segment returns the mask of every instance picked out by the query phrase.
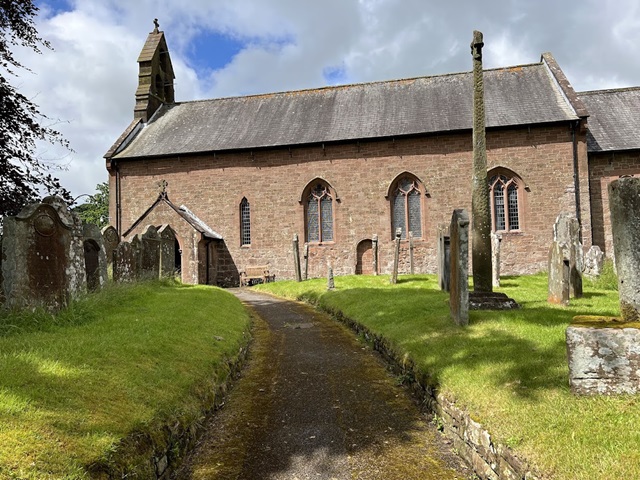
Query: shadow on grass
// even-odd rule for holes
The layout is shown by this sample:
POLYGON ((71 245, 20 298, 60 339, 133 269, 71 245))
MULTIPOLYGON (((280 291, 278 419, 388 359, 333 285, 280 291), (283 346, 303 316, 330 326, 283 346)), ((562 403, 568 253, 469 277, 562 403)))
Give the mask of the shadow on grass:
MULTIPOLYGON (((511 311, 472 311, 470 315, 470 327, 457 327, 449 318, 448 295, 435 289, 431 284, 423 289, 380 288, 351 288, 317 295, 321 307, 331 312, 339 312, 388 340, 400 358, 407 351, 422 370, 436 380, 446 371, 454 370, 457 377, 479 377, 471 383, 510 387, 517 396, 534 398, 544 389, 568 389, 566 351, 564 331, 571 319, 585 304, 585 298, 572 309, 553 306, 541 306, 541 299, 524 301, 522 309, 511 311)), ((519 284, 516 277, 506 282, 510 288, 519 284)), ((597 292, 585 296, 586 300, 603 295, 597 292)), ((403 279, 403 284, 410 284, 416 280, 403 279)))

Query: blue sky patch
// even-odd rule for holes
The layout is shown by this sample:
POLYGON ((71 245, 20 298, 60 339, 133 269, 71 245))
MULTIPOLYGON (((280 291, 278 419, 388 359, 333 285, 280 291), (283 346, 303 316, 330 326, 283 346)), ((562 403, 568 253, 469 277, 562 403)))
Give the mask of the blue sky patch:
POLYGON ((338 85, 348 83, 348 77, 346 71, 345 65, 339 65, 337 66, 331 66, 323 68, 323 76, 325 80, 328 85, 338 85))
POLYGON ((237 39, 227 35, 217 32, 206 31, 201 33, 192 39, 187 53, 193 67, 197 70, 217 70, 222 68, 226 65, 231 62, 232 58, 240 52, 250 41, 237 39))
POLYGON ((53 16, 57 15, 61 13, 74 10, 70 0, 35 0, 34 2, 35 6, 39 8, 41 13, 46 10, 50 11, 53 16))

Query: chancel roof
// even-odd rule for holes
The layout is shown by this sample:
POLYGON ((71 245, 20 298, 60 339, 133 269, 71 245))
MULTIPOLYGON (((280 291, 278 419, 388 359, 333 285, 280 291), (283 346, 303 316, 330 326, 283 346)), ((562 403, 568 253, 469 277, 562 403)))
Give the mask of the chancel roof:
POLYGON ((640 87, 632 88, 586 92, 579 93, 578 95, 588 109, 590 116, 588 120, 587 145, 589 152, 601 152, 640 149, 640 87))
MULTIPOLYGON (((118 144, 107 154, 107 158, 136 158, 270 147, 288 146, 467 130, 472 126, 473 81, 471 72, 455 74, 349 85, 269 94, 176 103, 162 106, 144 127, 130 139, 118 144)), ((562 85, 564 78, 552 56, 545 54, 541 63, 484 71, 486 127, 506 127, 576 120, 583 115, 581 105, 571 88, 562 85)))

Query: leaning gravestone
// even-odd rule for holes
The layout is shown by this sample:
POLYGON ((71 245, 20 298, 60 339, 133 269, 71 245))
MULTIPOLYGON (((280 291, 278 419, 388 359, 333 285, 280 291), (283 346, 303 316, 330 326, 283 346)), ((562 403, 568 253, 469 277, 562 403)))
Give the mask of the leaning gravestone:
POLYGON ((107 261, 107 266, 109 267, 113 265, 113 258, 114 252, 117 246, 120 242, 120 238, 116 230, 113 226, 109 225, 102 229, 103 242, 104 244, 107 261))
POLYGON ((86 291, 86 278, 84 270, 84 254, 82 246, 82 228, 79 218, 71 213, 62 199, 58 197, 47 197, 40 203, 27 205, 15 216, 4 216, 4 228, 2 246, 2 254, 3 286, 6 305, 10 308, 34 308, 41 307, 54 312, 67 305, 72 298, 86 291))
POLYGON ((140 237, 142 244, 141 267, 141 275, 143 279, 156 279, 160 278, 160 243, 161 239, 155 226, 148 226, 144 233, 140 237))
POLYGON ((83 227, 83 246, 85 257, 85 268, 88 290, 92 291, 97 290, 105 286, 107 282, 107 258, 103 240, 103 236, 100 230, 96 225, 86 223, 83 227))
POLYGON ((469 226, 469 217, 466 211, 462 209, 456 209, 453 213, 450 226, 450 302, 450 310, 451 316, 455 323, 463 326, 468 324, 469 318, 469 300, 468 277, 469 272, 468 263, 468 256, 469 248, 468 244, 469 226))
POLYGON ((614 251, 617 270, 620 301, 621 318, 575 317, 571 326, 567 327, 566 336, 569 365, 570 383, 573 392, 579 394, 638 394, 640 390, 640 247, 640 178, 621 178, 610 184, 608 188, 614 251))
POLYGON ((158 235, 160 239, 160 273, 161 277, 170 278, 175 275, 176 249, 175 247, 176 243, 176 238, 175 233, 169 225, 163 225, 158 231, 158 235))
POLYGON ((553 227, 553 241, 557 242, 562 249, 564 258, 569 261, 569 278, 570 296, 574 298, 578 298, 582 297, 583 291, 582 281, 583 261, 584 254, 582 245, 580 241, 580 225, 577 219, 574 215, 566 213, 561 213, 557 218, 553 227))

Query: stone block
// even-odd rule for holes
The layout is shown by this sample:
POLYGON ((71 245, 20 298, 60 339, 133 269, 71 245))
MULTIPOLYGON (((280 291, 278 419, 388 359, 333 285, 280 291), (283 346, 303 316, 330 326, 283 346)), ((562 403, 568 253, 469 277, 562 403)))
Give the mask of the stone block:
POLYGON ((579 298, 583 295, 582 276, 582 272, 584 269, 584 254, 582 245, 580 239, 580 225, 577 219, 573 214, 562 213, 557 217, 553 227, 553 241, 558 243, 562 249, 563 257, 569 261, 569 295, 573 298, 579 298))
POLYGON ((449 292, 450 276, 450 245, 449 226, 444 224, 438 225, 437 238, 437 264, 438 282, 441 290, 449 292))
POLYGON ((114 252, 117 246, 120 242, 120 237, 116 230, 113 226, 109 225, 103 228, 101 232, 103 237, 103 241, 105 248, 107 263, 108 268, 113 266, 113 260, 114 252))
POLYGON ((584 259, 584 275, 593 278, 599 277, 601 275, 603 264, 604 258, 604 254, 598 245, 593 245, 586 253, 584 259))
POLYGON ((95 225, 86 223, 83 227, 83 244, 85 264, 85 270, 88 290, 94 291, 104 287, 108 281, 107 270, 107 258, 103 235, 99 228, 95 225))
POLYGON ((566 338, 569 366, 569 379, 572 392, 582 395, 607 394, 637 394, 640 389, 640 328, 623 327, 619 325, 615 327, 602 327, 600 323, 590 327, 588 323, 583 325, 575 324, 568 327, 566 331, 566 338))
POLYGON ((548 271, 548 302, 554 304, 559 304, 568 305, 570 294, 570 260, 565 255, 565 251, 558 241, 553 241, 549 250, 548 271))
POLYGON ((140 270, 141 279, 156 279, 160 278, 160 247, 161 239, 155 226, 148 226, 147 228, 140 237, 142 247, 140 261, 141 261, 140 270))
POLYGON ((160 238, 160 277, 171 278, 176 274, 176 235, 172 228, 168 225, 164 225, 157 231, 160 238))

